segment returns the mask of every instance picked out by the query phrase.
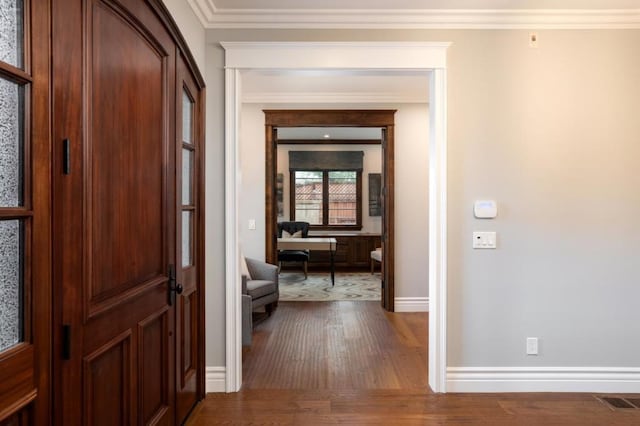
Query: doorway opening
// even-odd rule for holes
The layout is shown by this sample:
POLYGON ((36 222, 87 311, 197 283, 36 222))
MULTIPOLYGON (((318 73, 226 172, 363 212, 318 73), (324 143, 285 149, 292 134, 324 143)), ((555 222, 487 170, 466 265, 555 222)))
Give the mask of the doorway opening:
MULTIPOLYGON (((382 127, 279 127, 274 134, 276 149, 276 172, 275 205, 278 237, 286 237, 277 244, 299 244, 300 239, 286 240, 292 235, 284 229, 294 226, 308 227, 306 234, 308 238, 332 238, 336 240, 335 251, 311 250, 302 252, 278 251, 279 281, 279 301, 382 301, 382 280, 380 263, 373 264, 371 252, 382 254, 382 208, 381 204, 382 142, 382 127)), ((273 205, 265 208, 265 212, 272 213, 273 205)), ((327 79, 338 80, 336 76, 328 75, 327 79)), ((273 219, 267 215, 265 223, 273 219)), ((273 196, 265 200, 273 202, 273 196)))
POLYGON ((265 198, 265 256, 268 263, 276 264, 278 260, 277 240, 278 236, 277 223, 278 219, 277 198, 277 167, 278 129, 287 128, 318 127, 350 127, 377 128, 381 129, 382 164, 382 219, 381 228, 383 257, 382 262, 382 273, 381 304, 388 311, 394 311, 394 235, 393 231, 394 219, 394 110, 265 110, 266 155, 265 198))
POLYGON ((225 72, 225 109, 226 113, 225 134, 225 176, 226 279, 226 391, 233 392, 239 390, 242 383, 242 362, 241 293, 239 235, 239 136, 242 95, 241 85, 242 73, 253 69, 272 70, 363 70, 424 72, 429 78, 429 215, 424 220, 429 222, 429 356, 428 367, 430 388, 436 392, 444 392, 446 379, 446 129, 446 51, 449 43, 295 43, 226 42, 221 44, 226 49, 225 72))

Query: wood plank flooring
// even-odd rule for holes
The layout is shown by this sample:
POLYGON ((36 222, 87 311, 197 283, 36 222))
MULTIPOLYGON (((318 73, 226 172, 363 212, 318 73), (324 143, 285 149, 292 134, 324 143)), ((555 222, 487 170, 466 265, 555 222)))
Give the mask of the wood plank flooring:
POLYGON ((257 326, 255 330, 253 347, 245 354, 243 362, 243 389, 427 389, 426 355, 427 313, 408 314, 401 316, 385 313, 379 306, 379 302, 361 302, 341 301, 337 302, 282 302, 274 315, 257 326))
POLYGON ((613 409, 591 394, 517 393, 513 394, 432 394, 427 387, 427 340, 428 318, 426 313, 385 313, 376 302, 281 302, 273 316, 256 326, 253 347, 245 352, 243 366, 244 382, 242 392, 227 394, 210 394, 196 409, 186 425, 444 425, 615 425, 640 425, 640 409, 613 409))

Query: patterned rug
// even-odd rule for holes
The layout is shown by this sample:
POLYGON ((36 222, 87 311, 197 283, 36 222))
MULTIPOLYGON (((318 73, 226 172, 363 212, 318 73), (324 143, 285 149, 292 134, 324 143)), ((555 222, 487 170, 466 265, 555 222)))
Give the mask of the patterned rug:
POLYGON ((336 272, 335 277, 335 287, 331 285, 330 272, 319 272, 309 273, 306 281, 303 273, 295 272, 282 272, 279 277, 280 301, 325 301, 348 300, 380 300, 381 296, 380 286, 381 288, 380 274, 336 272))

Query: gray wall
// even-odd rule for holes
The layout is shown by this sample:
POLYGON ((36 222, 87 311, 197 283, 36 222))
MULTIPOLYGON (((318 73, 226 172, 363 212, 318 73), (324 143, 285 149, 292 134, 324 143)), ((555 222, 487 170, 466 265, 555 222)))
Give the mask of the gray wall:
POLYGON ((528 31, 495 30, 443 31, 257 30, 207 30, 207 197, 208 230, 208 249, 218 250, 207 265, 207 310, 216 309, 215 315, 207 311, 207 366, 224 365, 224 276, 222 243, 211 244, 209 238, 221 239, 223 207, 223 72, 223 52, 217 41, 453 41, 448 53, 449 187, 448 239, 449 274, 448 366, 640 366, 639 311, 636 306, 640 296, 635 258, 640 251, 640 197, 637 161, 640 156, 640 79, 637 74, 640 69, 640 30, 539 31, 539 49, 528 48, 528 31), (473 199, 495 198, 500 206, 497 219, 490 221, 475 220, 471 212, 473 199), (475 230, 497 230, 499 248, 494 251, 472 251, 470 234, 475 230), (525 337, 540 337, 540 356, 525 357, 525 337))
POLYGON ((205 30, 193 11, 185 0, 162 0, 174 19, 180 30, 204 78, 206 79, 205 72, 206 59, 205 48, 205 30))
POLYGON ((528 49, 527 31, 390 31, 208 30, 206 51, 202 39, 204 31, 182 0, 165 1, 186 38, 207 81, 206 207, 207 211, 206 248, 207 366, 224 365, 224 88, 224 54, 217 41, 453 41, 448 55, 449 103, 449 361, 449 366, 638 366, 639 315, 635 307, 640 291, 635 283, 634 257, 640 245, 636 222, 640 208, 635 160, 638 156, 640 85, 638 78, 640 31, 539 31, 539 49, 528 49), (498 230, 498 250, 478 252, 469 249, 472 230, 498 230), (481 198, 495 198, 499 204, 499 217, 492 221, 474 220, 471 214, 472 201, 481 198), (528 336, 540 337, 540 357, 524 357, 524 339, 528 336))
POLYGON ((205 80, 207 85, 205 169, 206 175, 206 227, 205 231, 206 285, 205 291, 206 303, 206 366, 225 366, 225 360, 225 187, 224 110, 224 51, 207 47, 205 80))

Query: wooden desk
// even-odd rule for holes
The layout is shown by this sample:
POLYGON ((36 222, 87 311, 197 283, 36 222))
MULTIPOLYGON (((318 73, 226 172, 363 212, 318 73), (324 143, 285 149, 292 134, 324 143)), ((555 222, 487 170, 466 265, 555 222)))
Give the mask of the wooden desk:
POLYGON ((329 251, 331 255, 331 273, 332 287, 335 283, 335 269, 334 260, 337 244, 336 238, 330 237, 327 238, 313 237, 307 238, 277 238, 277 250, 292 250, 329 251))

